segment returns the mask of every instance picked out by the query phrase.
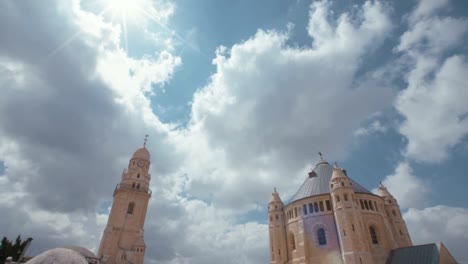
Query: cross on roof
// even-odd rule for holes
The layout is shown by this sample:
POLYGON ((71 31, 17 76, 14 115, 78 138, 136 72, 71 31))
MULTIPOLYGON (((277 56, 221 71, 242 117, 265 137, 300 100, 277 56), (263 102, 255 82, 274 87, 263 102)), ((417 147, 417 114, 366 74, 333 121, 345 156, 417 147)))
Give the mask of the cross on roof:
POLYGON ((145 135, 144 142, 144 147, 146 147, 146 144, 148 140, 148 135, 145 135))
POLYGON ((318 152, 318 153, 320 157, 321 160, 323 155, 321 152, 320 152, 318 152))

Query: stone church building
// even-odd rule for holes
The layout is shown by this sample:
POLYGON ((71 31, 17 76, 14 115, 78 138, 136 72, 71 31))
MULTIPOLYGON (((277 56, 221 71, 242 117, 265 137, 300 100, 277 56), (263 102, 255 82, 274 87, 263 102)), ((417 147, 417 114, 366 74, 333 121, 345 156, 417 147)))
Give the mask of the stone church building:
POLYGON ((413 245, 397 201, 381 183, 377 196, 350 178, 345 170, 336 164, 332 166, 321 158, 295 194, 287 204, 283 203, 275 188, 269 203, 269 218, 270 264, 329 263, 364 264, 445 263, 457 263, 442 243, 417 246, 413 245))

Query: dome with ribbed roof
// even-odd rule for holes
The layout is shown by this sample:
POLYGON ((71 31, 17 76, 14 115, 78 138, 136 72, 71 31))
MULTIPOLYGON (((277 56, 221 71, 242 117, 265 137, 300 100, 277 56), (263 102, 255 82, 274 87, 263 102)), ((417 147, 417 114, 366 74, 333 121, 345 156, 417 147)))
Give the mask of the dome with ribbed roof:
MULTIPOLYGON (((309 174, 299 189, 291 199, 289 202, 289 204, 295 201, 309 197, 324 194, 330 193, 330 180, 332 176, 333 172, 333 167, 329 163, 322 159, 320 159, 313 170, 309 174)), ((352 184, 354 191, 358 193, 367 193, 372 194, 369 190, 357 183, 355 181, 348 177, 352 184)))
POLYGON ((148 161, 150 161, 150 154, 146 147, 142 147, 135 151, 135 152, 132 157, 132 159, 142 159, 148 161))

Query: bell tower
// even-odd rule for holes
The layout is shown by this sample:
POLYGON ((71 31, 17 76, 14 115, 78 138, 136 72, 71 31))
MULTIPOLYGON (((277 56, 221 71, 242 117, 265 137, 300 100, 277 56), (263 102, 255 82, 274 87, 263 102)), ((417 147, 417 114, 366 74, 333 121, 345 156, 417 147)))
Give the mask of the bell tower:
POLYGON ((107 224, 103 234, 98 253, 101 263, 116 264, 130 263, 143 264, 146 247, 144 240, 144 226, 148 203, 151 196, 151 191, 149 187, 151 176, 148 172, 150 167, 150 154, 146 147, 146 139, 143 147, 135 151, 129 163, 128 168, 124 170, 120 183, 115 188, 113 196, 113 201, 107 224))

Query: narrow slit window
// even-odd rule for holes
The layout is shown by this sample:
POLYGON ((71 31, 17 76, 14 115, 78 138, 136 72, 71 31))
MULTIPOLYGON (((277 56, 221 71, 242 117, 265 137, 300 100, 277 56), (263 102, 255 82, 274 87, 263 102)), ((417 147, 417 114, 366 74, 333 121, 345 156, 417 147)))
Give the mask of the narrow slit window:
POLYGON ((373 244, 378 244, 378 240, 375 228, 373 227, 375 226, 370 226, 369 229, 370 234, 371 238, 373 244))
POLYGON ((307 215, 308 211, 307 213, 307 206, 305 203, 303 206, 303 214, 306 215, 307 215))
POLYGON ((319 245, 326 245, 327 243, 326 239, 325 230, 323 228, 319 228, 317 231, 317 237, 319 245))
POLYGON ((128 205, 127 214, 133 214, 135 204, 136 203, 132 202, 128 205))

